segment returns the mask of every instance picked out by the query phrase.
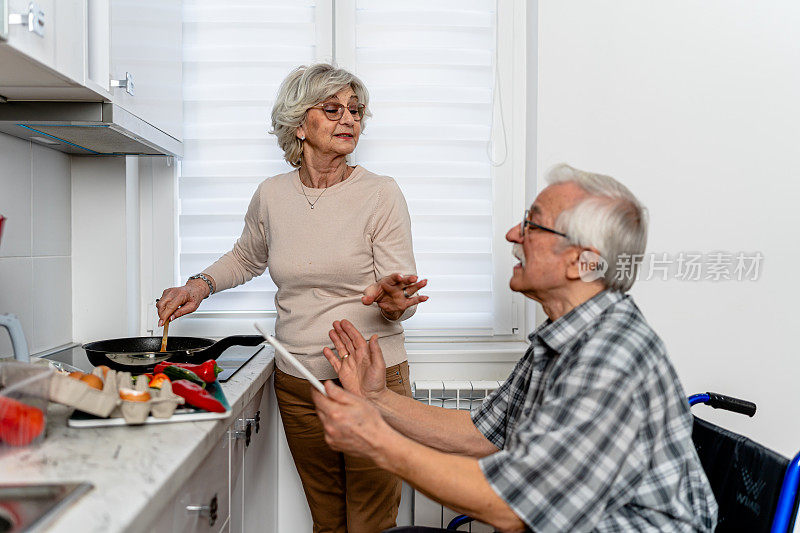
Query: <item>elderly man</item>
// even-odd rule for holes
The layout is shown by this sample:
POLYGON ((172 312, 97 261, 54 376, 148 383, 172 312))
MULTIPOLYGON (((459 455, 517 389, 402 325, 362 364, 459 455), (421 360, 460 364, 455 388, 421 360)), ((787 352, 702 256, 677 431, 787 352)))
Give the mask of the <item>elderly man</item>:
POLYGON ((383 359, 375 337, 366 342, 349 321, 336 322, 330 336, 339 355, 326 348, 324 353, 339 374, 343 389, 327 381, 327 397, 315 391, 314 400, 330 446, 347 453, 367 457, 444 505, 504 531, 713 531, 718 507, 691 441, 692 420, 684 393, 663 345, 627 292, 635 279, 637 262, 629 260, 645 251, 647 226, 646 211, 628 189, 614 179, 561 165, 549 173, 550 185, 540 193, 520 225, 512 228, 506 236, 521 264, 515 265, 509 287, 540 303, 549 318, 530 337, 530 347, 502 386, 470 413, 428 406, 386 390, 383 359))

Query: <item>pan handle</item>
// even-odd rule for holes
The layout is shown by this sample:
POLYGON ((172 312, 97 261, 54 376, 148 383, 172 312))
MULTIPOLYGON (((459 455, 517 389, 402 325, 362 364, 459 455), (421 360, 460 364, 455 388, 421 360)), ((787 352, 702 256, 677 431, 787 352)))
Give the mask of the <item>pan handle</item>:
POLYGON ((260 335, 238 335, 231 336, 221 339, 207 348, 195 352, 191 354, 192 359, 207 358, 216 358, 229 347, 238 345, 245 346, 256 346, 264 342, 264 338, 260 335))

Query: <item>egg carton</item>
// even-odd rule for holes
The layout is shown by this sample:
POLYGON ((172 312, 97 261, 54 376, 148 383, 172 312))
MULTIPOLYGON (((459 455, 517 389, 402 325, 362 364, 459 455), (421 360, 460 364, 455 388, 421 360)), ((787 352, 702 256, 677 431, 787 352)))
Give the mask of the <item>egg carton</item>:
MULTIPOLYGON (((77 408, 87 413, 104 418, 111 417, 123 417, 127 424, 143 424, 150 414, 155 418, 167 419, 171 417, 179 405, 183 405, 186 400, 172 392, 171 383, 164 383, 160 390, 150 388, 146 377, 134 380, 131 373, 107 370, 102 390, 95 389, 84 382, 59 373, 53 376, 50 385, 50 400, 77 408), (149 392, 151 399, 146 401, 133 401, 120 398, 119 391, 124 388, 149 392)), ((102 369, 96 367, 91 373, 103 379, 102 369)))

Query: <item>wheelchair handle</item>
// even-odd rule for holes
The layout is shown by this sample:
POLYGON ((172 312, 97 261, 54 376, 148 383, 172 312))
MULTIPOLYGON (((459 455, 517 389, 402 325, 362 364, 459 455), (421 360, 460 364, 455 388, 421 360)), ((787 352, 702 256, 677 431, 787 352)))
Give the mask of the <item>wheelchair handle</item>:
POLYGON ((704 394, 696 394, 689 397, 689 402, 690 406, 699 403, 705 403, 716 409, 718 408, 746 415, 750 417, 754 416, 756 409, 756 404, 752 402, 712 392, 708 392, 704 394))

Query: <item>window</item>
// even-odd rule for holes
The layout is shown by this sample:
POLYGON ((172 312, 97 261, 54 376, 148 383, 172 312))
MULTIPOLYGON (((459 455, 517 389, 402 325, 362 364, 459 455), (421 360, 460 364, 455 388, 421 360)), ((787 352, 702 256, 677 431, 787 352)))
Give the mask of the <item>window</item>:
MULTIPOLYGON (((254 189, 265 177, 288 171, 273 136, 268 135, 270 110, 279 84, 292 67, 316 61, 332 61, 356 73, 369 88, 372 115, 352 160, 377 173, 393 176, 404 192, 411 212, 418 272, 430 281, 424 293, 432 296, 404 326, 409 337, 471 337, 489 339, 518 338, 523 328, 523 299, 508 290, 508 277, 514 260, 502 237, 524 209, 524 48, 521 59, 514 46, 524 46, 524 2, 509 0, 392 1, 388 0, 251 1, 225 5, 207 0, 184 1, 184 91, 185 153, 179 180, 180 283, 228 251, 242 230, 244 213, 254 189)), ((244 285, 212 296, 184 327, 184 332, 220 335, 250 330, 253 318, 274 317, 274 285, 267 274, 244 285)))

